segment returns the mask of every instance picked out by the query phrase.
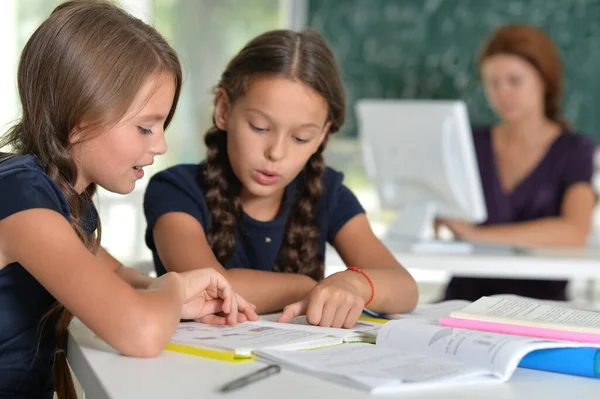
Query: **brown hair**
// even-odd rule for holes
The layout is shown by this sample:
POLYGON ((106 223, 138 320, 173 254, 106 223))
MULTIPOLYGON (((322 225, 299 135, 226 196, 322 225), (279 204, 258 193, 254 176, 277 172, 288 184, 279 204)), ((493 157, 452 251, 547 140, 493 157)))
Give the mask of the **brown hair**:
MULTIPOLYGON (((110 127, 119 121, 128 110, 139 90, 151 74, 158 72, 173 76, 176 90, 172 107, 165 123, 165 129, 173 117, 181 88, 182 72, 176 53, 156 30, 107 1, 79 0, 66 2, 58 6, 30 37, 22 52, 18 69, 18 86, 22 109, 22 117, 6 134, 0 146, 9 145, 15 154, 34 154, 46 172, 59 186, 69 205, 71 225, 83 243, 93 252, 97 250, 100 240, 100 227, 95 235, 87 235, 82 226, 86 208, 96 188, 92 183, 81 195, 74 190, 78 174, 76 164, 69 152, 73 145, 69 139, 76 126, 83 121, 89 124, 90 129, 110 127)), ((48 318, 56 322, 57 352, 54 365, 55 385, 59 398, 76 398, 66 358, 67 327, 73 316, 58 303, 42 318, 41 327, 48 318)))
MULTIPOLYGON (((230 61, 221 77, 215 91, 223 88, 232 104, 245 94, 251 79, 258 76, 275 76, 301 82, 319 93, 328 104, 328 121, 332 123, 328 134, 337 132, 345 120, 345 96, 339 70, 333 55, 322 36, 314 30, 309 29, 298 33, 288 30, 276 30, 265 33, 253 39, 230 61)), ((326 168, 322 153, 327 141, 327 136, 316 153, 311 156, 301 173, 303 185, 294 201, 293 211, 287 223, 284 239, 274 270, 285 272, 306 274, 317 280, 323 279, 323 261, 318 253, 318 239, 320 231, 315 219, 316 205, 323 192, 321 179, 326 168)), ((206 201, 211 213, 211 225, 207 238, 212 250, 221 264, 225 265, 234 252, 236 227, 241 217, 240 183, 231 169, 227 152, 227 133, 214 126, 205 133, 207 171, 202 177, 206 186, 206 201)))
POLYGON ((544 84, 545 90, 545 116, 565 128, 569 128, 569 123, 561 116, 561 100, 563 89, 562 63, 557 49, 548 35, 541 29, 533 26, 521 24, 511 24, 500 28, 494 32, 484 45, 480 53, 478 62, 480 70, 484 61, 489 57, 500 54, 515 55, 530 63, 538 72, 544 84))

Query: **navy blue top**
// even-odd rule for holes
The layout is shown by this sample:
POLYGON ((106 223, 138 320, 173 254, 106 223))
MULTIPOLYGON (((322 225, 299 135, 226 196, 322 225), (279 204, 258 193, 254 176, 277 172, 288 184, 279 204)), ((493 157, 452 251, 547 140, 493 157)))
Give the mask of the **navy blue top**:
MULTIPOLYGON (((593 161, 595 150, 595 143, 588 137, 569 132, 564 132, 556 138, 533 171, 526 177, 509 193, 504 191, 499 176, 491 136, 491 128, 474 129, 473 136, 483 190, 488 214, 488 218, 482 225, 494 225, 530 221, 542 218, 559 216, 564 195, 566 191, 571 185, 582 182, 591 183, 593 171, 593 161)), ((504 294, 513 294, 543 299, 566 300, 566 281, 531 280, 517 279, 467 278, 452 278, 446 290, 446 299, 464 299, 473 301, 485 295, 504 294)))
MULTIPOLYGON (((52 398, 53 390, 53 378, 52 371, 55 350, 54 323, 50 321, 41 326, 40 318, 54 305, 55 299, 18 263, 11 263, 0 270, 0 397, 21 398, 52 398)), ((0 203, 0 220, 27 209, 42 208, 54 210, 69 220, 70 216, 68 205, 64 196, 55 182, 46 175, 34 155, 26 155, 13 157, 0 162, 0 192, 2 196, 0 203)), ((83 228, 90 234, 97 228, 97 213, 90 203, 90 212, 83 228)))
MULTIPOLYGON (((201 224, 205 231, 210 230, 211 216, 205 200, 206 190, 202 175, 207 166, 202 163, 178 165, 156 174, 149 182, 144 198, 144 210, 147 221, 146 242, 153 254, 155 267, 158 275, 163 275, 166 271, 156 249, 152 232, 154 224, 161 215, 171 212, 182 212, 191 215, 201 224)), ((243 268, 267 271, 273 271, 282 242, 287 222, 302 184, 300 176, 286 187, 284 198, 285 202, 279 215, 272 221, 264 222, 256 220, 244 213, 237 229, 235 250, 233 255, 224 267, 229 268, 243 268)), ((316 217, 320 228, 319 245, 319 253, 324 260, 326 242, 332 242, 337 232, 354 216, 364 211, 354 194, 342 184, 343 174, 328 167, 322 179, 323 195, 317 206, 316 217)))

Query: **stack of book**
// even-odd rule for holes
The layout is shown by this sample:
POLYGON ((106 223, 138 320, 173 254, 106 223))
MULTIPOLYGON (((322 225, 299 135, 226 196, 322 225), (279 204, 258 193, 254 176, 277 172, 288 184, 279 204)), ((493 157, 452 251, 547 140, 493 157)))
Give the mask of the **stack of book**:
POLYGON ((413 314, 389 316, 394 319, 383 324, 361 321, 351 330, 326 328, 307 325, 305 317, 291 324, 281 324, 266 320, 240 324, 234 327, 217 327, 193 323, 182 323, 168 349, 184 351, 205 351, 201 355, 219 353, 222 360, 247 360, 256 357, 323 379, 373 393, 383 393, 482 382, 507 382, 518 366, 594 377, 598 377, 600 340, 595 325, 600 319, 599 313, 545 304, 519 298, 484 298, 470 304, 460 303, 451 310, 443 303, 413 314), (561 325, 556 336, 523 333, 522 329, 499 328, 499 324, 516 326, 525 322, 529 328, 547 329, 552 325, 561 325), (565 339, 567 333, 590 339, 565 339), (427 315, 436 315, 435 320, 427 315))
POLYGON ((483 297, 461 309, 451 312, 449 317, 440 318, 439 324, 443 326, 519 336, 540 338, 549 341, 575 342, 591 344, 586 347, 540 350, 534 352, 524 358, 519 366, 529 368, 600 378, 600 351, 596 348, 600 341, 600 312, 571 308, 565 305, 522 298, 483 297))

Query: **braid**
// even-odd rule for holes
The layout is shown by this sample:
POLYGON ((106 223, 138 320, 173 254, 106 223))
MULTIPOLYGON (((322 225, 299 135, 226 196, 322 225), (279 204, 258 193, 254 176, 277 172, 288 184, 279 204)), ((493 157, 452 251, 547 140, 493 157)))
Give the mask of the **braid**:
MULTIPOLYGON (((56 183, 66 199, 70 214, 70 225, 84 244, 91 252, 96 253, 101 241, 101 225, 98 217, 96 234, 88 235, 84 230, 83 225, 86 208, 96 190, 96 184, 90 185, 82 194, 78 194, 75 189, 77 178, 77 170, 75 162, 64 145, 57 140, 50 140, 43 142, 34 140, 28 141, 19 138, 28 136, 22 133, 27 130, 26 125, 28 121, 22 121, 12 126, 7 135, 9 140, 3 142, 12 145, 15 155, 24 155, 30 153, 37 153, 37 158, 47 175, 56 183)), ((64 306, 57 302, 42 316, 39 325, 41 334, 47 321, 51 321, 55 329, 56 350, 54 369, 54 385, 59 399, 73 399, 77 398, 70 370, 67 362, 66 355, 68 336, 68 328, 73 316, 64 306)), ((56 128, 50 124, 46 127, 51 130, 56 128)), ((48 137, 58 137, 53 134, 48 137)))
MULTIPOLYGON (((78 194, 75 189, 75 184, 77 177, 77 170, 75 162, 64 148, 60 149, 55 153, 51 164, 44 165, 46 173, 58 185, 65 197, 69 206, 70 214, 70 223, 80 239, 88 249, 94 253, 97 251, 100 243, 100 234, 90 236, 84 231, 83 226, 85 211, 96 190, 96 184, 90 185, 82 194, 78 194)), ((98 219, 98 227, 100 223, 98 219)))
MULTIPOLYGON (((100 219, 96 220, 98 224, 96 234, 88 235, 83 228, 86 207, 97 189, 93 183, 81 195, 76 192, 75 185, 77 178, 77 170, 75 162, 64 147, 57 145, 53 149, 54 153, 51 162, 46 164, 42 160, 42 165, 50 178, 56 182, 67 200, 70 212, 70 224, 82 242, 92 253, 96 253, 100 244, 101 232, 100 219)), ((41 325, 48 319, 55 321, 55 334, 57 351, 55 355, 54 374, 55 389, 59 399, 66 399, 77 398, 71 374, 67 363, 66 354, 68 339, 68 328, 73 316, 64 306, 57 302, 42 318, 41 325)))
POLYGON ((304 187, 286 227, 284 241, 280 250, 277 264, 275 270, 283 272, 305 274, 318 281, 324 277, 324 269, 323 260, 319 255, 318 240, 320 229, 315 219, 316 206, 322 195, 323 188, 321 182, 326 166, 322 154, 323 143, 319 151, 310 158, 304 169, 304 187))
MULTIPOLYGON (((91 252, 95 253, 100 245, 101 233, 100 219, 97 220, 98 226, 95 235, 88 235, 83 227, 86 208, 96 189, 95 183, 91 185, 80 195, 75 189, 78 174, 75 162, 68 151, 67 145, 59 140, 61 128, 49 121, 44 124, 47 140, 24 133, 36 130, 36 121, 25 112, 23 119, 12 127, 7 134, 8 140, 4 143, 11 144, 16 155, 35 154, 46 174, 56 183, 66 199, 70 214, 70 224, 81 241, 91 252)), ((39 325, 41 331, 49 320, 54 327, 56 346, 55 361, 53 369, 54 375, 54 386, 59 399, 66 399, 77 398, 70 370, 67 362, 66 355, 68 336, 68 328, 73 316, 64 306, 57 302, 42 316, 39 325)))
POLYGON ((235 234, 238 221, 242 214, 242 209, 240 195, 240 184, 230 165, 226 147, 227 133, 213 126, 205 135, 205 143, 207 147, 207 154, 206 158, 207 168, 202 177, 206 186, 206 201, 211 213, 211 226, 207 236, 208 242, 217 259, 224 266, 234 253, 235 243, 235 234))

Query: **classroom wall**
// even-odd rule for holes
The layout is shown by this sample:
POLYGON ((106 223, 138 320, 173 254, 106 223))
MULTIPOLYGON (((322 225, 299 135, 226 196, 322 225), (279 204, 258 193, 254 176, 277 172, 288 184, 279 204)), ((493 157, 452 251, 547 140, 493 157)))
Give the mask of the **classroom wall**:
POLYGON ((467 102, 472 124, 488 124, 495 120, 485 100, 475 66, 476 54, 483 40, 498 26, 511 22, 523 22, 535 24, 546 30, 558 46, 565 63, 566 83, 565 113, 579 131, 592 136, 600 143, 600 7, 600 0, 321 0, 308 0, 308 25, 320 31, 328 41, 341 65, 348 94, 348 120, 342 134, 353 136, 357 134, 353 108, 355 101, 360 98, 394 98, 463 99, 467 102))

